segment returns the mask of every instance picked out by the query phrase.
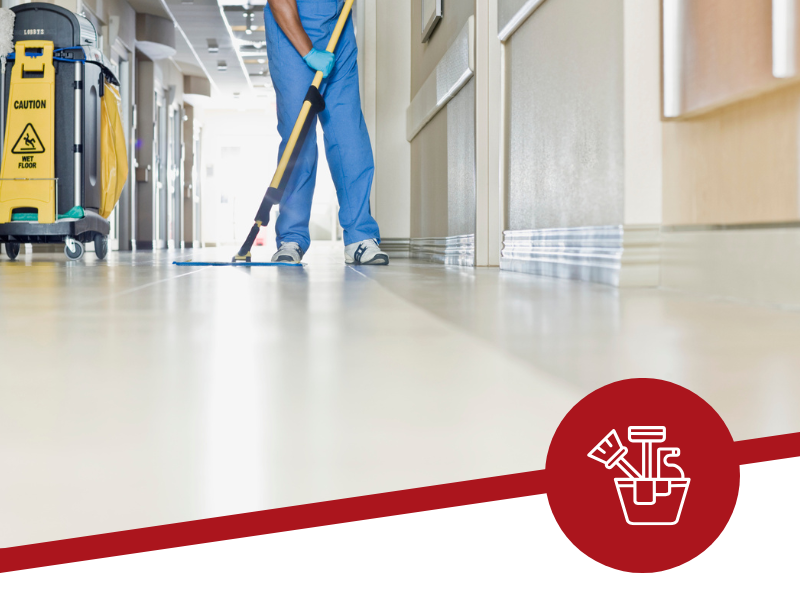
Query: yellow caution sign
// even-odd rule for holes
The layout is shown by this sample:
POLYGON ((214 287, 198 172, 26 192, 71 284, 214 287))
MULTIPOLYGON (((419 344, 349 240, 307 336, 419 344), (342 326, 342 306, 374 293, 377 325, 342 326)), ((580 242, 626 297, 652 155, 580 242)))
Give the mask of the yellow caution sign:
POLYGON ((56 197, 54 147, 55 81, 53 58, 54 46, 52 41, 22 41, 15 44, 15 63, 12 70, 0 181, 0 223, 9 223, 14 209, 36 209, 39 223, 54 223, 56 219, 56 197))
POLYGON ((45 152, 44 146, 35 129, 32 123, 28 123, 25 127, 22 134, 12 149, 12 154, 37 154, 45 152))

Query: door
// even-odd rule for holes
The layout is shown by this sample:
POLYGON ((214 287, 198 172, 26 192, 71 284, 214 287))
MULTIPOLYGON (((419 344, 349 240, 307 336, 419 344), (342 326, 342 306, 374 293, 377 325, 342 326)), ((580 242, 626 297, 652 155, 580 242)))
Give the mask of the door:
POLYGON ((183 113, 181 107, 177 105, 172 105, 169 111, 169 137, 168 141, 169 155, 169 161, 167 174, 169 207, 169 248, 183 248, 183 209, 182 205, 183 173, 183 146, 182 135, 183 113))

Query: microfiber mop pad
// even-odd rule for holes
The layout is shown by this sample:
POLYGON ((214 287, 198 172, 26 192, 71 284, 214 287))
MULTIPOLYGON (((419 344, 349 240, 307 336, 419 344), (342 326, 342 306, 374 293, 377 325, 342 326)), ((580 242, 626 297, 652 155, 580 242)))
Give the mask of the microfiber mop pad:
POLYGON ((228 266, 251 267, 264 267, 268 266, 279 267, 301 267, 305 266, 304 263, 270 262, 212 262, 208 261, 204 262, 200 261, 193 261, 175 261, 171 264, 179 266, 228 266))
POLYGON ((12 10, 3 8, 4 9, 0 9, 0 55, 4 64, 7 55, 14 52, 13 35, 15 16, 15 14, 12 10))
MULTIPOLYGON (((15 18, 15 14, 12 10, 4 8, 0 8, 0 77, 2 77, 2 82, 0 82, 0 106, 5 107, 6 103, 5 74, 6 74, 7 56, 14 52, 13 34, 15 18)), ((2 140, 5 130, 5 115, 4 110, 0 110, 0 148, 2 145, 2 140)))

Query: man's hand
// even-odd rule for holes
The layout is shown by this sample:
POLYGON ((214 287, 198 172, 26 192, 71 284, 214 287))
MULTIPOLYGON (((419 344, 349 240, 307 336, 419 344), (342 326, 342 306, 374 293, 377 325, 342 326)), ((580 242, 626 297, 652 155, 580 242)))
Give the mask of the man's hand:
POLYGON ((307 65, 314 71, 321 71, 323 74, 323 78, 327 77, 334 66, 335 60, 335 56, 332 52, 318 50, 312 48, 312 50, 305 56, 303 58, 307 65))
POLYGON ((310 68, 315 71, 322 71, 323 77, 327 77, 332 69, 335 61, 334 55, 330 52, 314 49, 311 40, 303 28, 297 7, 296 0, 269 0, 269 6, 276 21, 281 29, 310 68))

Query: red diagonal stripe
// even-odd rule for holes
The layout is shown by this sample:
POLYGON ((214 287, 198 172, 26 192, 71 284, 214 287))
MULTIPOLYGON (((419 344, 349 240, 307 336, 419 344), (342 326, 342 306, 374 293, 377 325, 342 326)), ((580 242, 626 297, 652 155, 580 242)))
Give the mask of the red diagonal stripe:
POLYGON ((0 572, 5 572, 213 542, 398 515, 522 497, 545 493, 545 471, 523 473, 310 504, 146 528, 22 546, 0 549, 0 572))
POLYGON ((740 465, 796 457, 800 456, 800 433, 789 434, 744 440, 735 442, 734 446, 737 460, 740 465))
MULTIPOLYGON (((542 494, 546 492, 546 476, 544 470, 351 498, 146 528, 37 544, 0 549, 0 572, 5 572, 206 543, 399 515, 542 494)), ((740 465, 800 456, 800 433, 739 441, 734 444, 735 456, 740 465)))

